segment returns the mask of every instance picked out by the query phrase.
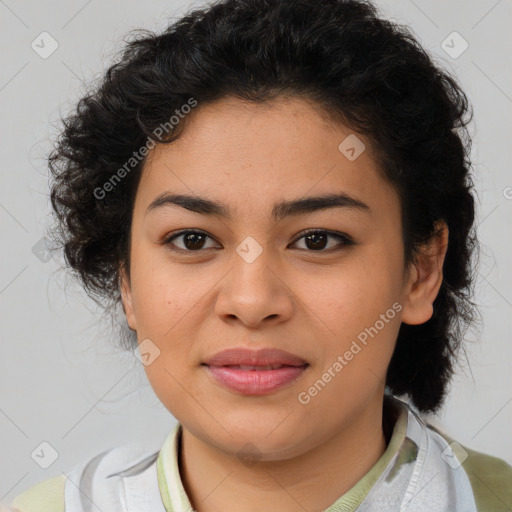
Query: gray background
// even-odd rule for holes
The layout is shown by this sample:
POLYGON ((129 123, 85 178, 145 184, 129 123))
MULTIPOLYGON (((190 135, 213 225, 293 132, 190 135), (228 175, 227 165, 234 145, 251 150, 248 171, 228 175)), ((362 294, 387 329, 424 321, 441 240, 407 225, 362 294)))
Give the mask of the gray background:
MULTIPOLYGON (((169 19, 202 2, 112 0, 32 1, 0 0, 1 60, 0 94, 2 137, 0 204, 1 249, 0 288, 1 341, 0 376, 0 502, 8 501, 31 484, 65 472, 85 457, 125 442, 143 441, 158 449, 175 421, 160 403, 149 386, 141 365, 131 354, 120 354, 111 347, 107 323, 98 323, 101 313, 74 281, 58 268, 62 257, 39 252, 49 207, 45 159, 61 113, 66 113, 82 92, 82 79, 98 78, 122 44, 123 35, 132 28, 164 29, 169 19), (30 45, 45 30, 59 43, 56 51, 44 60, 30 45), (59 456, 46 470, 31 455, 46 440, 59 456)), ((467 358, 461 364, 442 413, 431 419, 463 445, 501 457, 512 464, 512 358, 511 339, 512 293, 510 224, 512 209, 511 141, 512 128, 511 39, 512 0, 461 1, 382 0, 376 3, 387 17, 410 26, 424 47, 435 55, 435 60, 457 76, 474 107, 475 117, 471 129, 478 198, 478 232, 483 248, 478 276, 477 299, 483 318, 483 326, 467 335, 467 358), (456 30, 470 45, 457 59, 447 54, 440 44, 456 30)), ((43 448, 47 458, 52 452, 43 448)))

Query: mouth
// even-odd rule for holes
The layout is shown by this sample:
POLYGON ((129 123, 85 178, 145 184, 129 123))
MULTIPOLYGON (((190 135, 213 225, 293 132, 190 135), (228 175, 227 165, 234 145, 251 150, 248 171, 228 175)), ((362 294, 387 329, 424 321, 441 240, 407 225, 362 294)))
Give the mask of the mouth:
POLYGON ((300 379, 310 365, 302 358, 289 352, 274 348, 263 348, 256 350, 241 346, 218 352, 201 364, 206 367, 209 376, 214 382, 231 391, 245 395, 261 395, 271 393, 288 386, 300 379))
POLYGON ((303 366, 308 364, 306 363, 303 365, 298 366, 294 365, 281 364, 277 363, 278 364, 260 365, 227 365, 217 366, 217 367, 234 369, 246 371, 266 371, 277 370, 281 368, 288 367, 298 367, 303 366))
POLYGON ((242 346, 220 351, 202 363, 212 367, 228 366, 237 367, 241 367, 248 370, 261 367, 264 370, 269 370, 278 369, 279 366, 289 366, 298 367, 308 363, 307 361, 296 355, 286 351, 274 348, 262 348, 258 350, 250 349, 242 346))
POLYGON ((208 371, 209 376, 218 384, 223 387, 242 395, 263 395, 275 392, 290 385, 300 379, 310 365, 306 363, 299 365, 276 364, 266 365, 232 365, 214 366, 204 365, 208 371))

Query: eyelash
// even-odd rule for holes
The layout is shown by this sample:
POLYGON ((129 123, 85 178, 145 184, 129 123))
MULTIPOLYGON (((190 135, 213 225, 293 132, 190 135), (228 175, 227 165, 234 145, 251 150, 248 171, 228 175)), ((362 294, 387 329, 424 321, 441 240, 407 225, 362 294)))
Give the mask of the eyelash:
MULTIPOLYGON (((349 246, 354 245, 353 240, 348 236, 344 234, 331 231, 315 229, 311 229, 301 233, 301 236, 295 239, 292 243, 293 245, 308 235, 313 234, 325 234, 330 238, 335 238, 343 245, 339 248, 313 250, 309 249, 298 249, 313 253, 326 253, 337 252, 343 250, 345 246, 349 246)), ((185 230, 177 233, 174 233, 167 237, 162 242, 161 244, 169 246, 170 250, 183 253, 198 253, 212 248, 194 250, 190 250, 178 248, 173 245, 172 241, 187 234, 200 234, 212 239, 214 238, 202 231, 196 230, 185 230)))

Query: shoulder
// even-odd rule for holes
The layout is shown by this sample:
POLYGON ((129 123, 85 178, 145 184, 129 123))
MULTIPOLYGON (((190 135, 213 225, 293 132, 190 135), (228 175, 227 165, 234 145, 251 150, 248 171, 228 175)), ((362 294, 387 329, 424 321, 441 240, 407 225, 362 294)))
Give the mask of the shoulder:
POLYGON ((474 496, 478 511, 505 511, 512 510, 512 466, 501 458, 477 451, 459 443, 439 428, 429 424, 428 427, 445 439, 451 449, 443 451, 443 458, 448 465, 453 468, 462 467, 468 477, 474 496))
POLYGON ((147 443, 130 443, 115 447, 99 453, 82 461, 66 473, 43 480, 28 488, 16 496, 10 505, 17 512, 55 512, 78 511, 82 510, 82 502, 81 493, 93 499, 96 494, 109 495, 113 498, 118 495, 118 488, 116 479, 112 478, 142 464, 146 464, 154 459, 158 453, 153 447, 149 449, 147 443))
POLYGON ((64 490, 66 478, 65 474, 44 480, 30 487, 20 494, 16 496, 11 505, 13 507, 17 509, 21 512, 30 512, 34 511, 43 512, 65 512, 64 490))

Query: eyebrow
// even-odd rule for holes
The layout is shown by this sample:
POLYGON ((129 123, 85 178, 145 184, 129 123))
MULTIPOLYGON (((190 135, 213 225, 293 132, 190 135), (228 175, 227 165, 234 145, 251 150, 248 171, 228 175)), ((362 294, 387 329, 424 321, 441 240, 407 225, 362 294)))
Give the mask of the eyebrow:
MULTIPOLYGON (((286 217, 310 213, 317 211, 340 207, 369 212, 370 214, 371 210, 367 204, 343 192, 336 194, 327 194, 319 196, 306 197, 293 200, 285 200, 274 204, 272 211, 272 219, 277 222, 286 217)), ((173 194, 168 192, 164 192, 155 198, 148 207, 146 211, 146 215, 150 212, 164 206, 175 205, 203 215, 223 217, 228 220, 232 220, 232 215, 229 208, 217 201, 197 196, 180 194, 173 194)))

